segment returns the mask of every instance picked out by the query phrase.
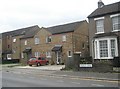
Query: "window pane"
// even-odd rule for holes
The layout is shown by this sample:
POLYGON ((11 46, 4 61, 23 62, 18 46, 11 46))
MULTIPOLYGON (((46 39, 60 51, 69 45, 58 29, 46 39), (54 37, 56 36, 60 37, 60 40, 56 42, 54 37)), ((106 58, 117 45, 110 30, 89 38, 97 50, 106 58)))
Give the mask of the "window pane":
POLYGON ((117 17, 113 17, 112 20, 113 26, 113 30, 120 30, 120 16, 115 16, 117 17))
POLYGON ((115 55, 115 40, 111 40, 111 56, 114 57, 115 55))
POLYGON ((97 32, 104 32, 104 20, 97 20, 96 22, 96 26, 97 32))
POLYGON ((62 37, 62 41, 66 41, 66 35, 63 35, 62 37))
POLYGON ((39 44, 39 38, 35 38, 35 44, 39 44))
POLYGON ((108 57, 108 51, 107 40, 102 40, 104 41, 99 41, 100 47, 100 57, 108 57))

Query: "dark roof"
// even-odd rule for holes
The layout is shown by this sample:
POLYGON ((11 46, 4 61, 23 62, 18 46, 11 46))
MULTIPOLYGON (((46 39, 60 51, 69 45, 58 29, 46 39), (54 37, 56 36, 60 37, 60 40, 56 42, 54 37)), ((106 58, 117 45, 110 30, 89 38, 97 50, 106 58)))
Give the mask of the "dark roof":
POLYGON ((37 26, 32 26, 34 27, 27 28, 29 29, 21 39, 31 38, 35 36, 34 35, 41 29, 37 26))
POLYGON ((36 33, 37 32, 40 30, 39 26, 37 25, 29 27, 28 27, 20 29, 19 29, 12 31, 2 33, 2 37, 3 36, 11 35, 12 37, 16 36, 25 35, 21 38, 26 38, 33 37, 36 33))
POLYGON ((55 26, 46 28, 47 30, 53 34, 58 34, 63 33, 72 32, 78 28, 82 23, 86 21, 85 19, 84 21, 82 21, 71 23, 66 24, 62 25, 55 26))
POLYGON ((104 7, 98 8, 89 15, 88 18, 96 17, 103 16, 107 14, 112 14, 119 13, 120 11, 120 1, 112 4, 102 6, 104 7))
POLYGON ((97 34, 93 37, 96 38, 97 38, 109 36, 117 36, 119 35, 112 33, 114 32, 111 32, 107 33, 97 34))
POLYGON ((62 50, 62 46, 56 46, 52 48, 52 51, 61 51, 62 50))

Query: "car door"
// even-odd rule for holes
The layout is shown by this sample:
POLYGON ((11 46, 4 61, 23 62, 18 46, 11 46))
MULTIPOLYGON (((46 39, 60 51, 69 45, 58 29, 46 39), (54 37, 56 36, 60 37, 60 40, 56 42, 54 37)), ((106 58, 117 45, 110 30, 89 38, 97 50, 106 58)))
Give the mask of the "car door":
POLYGON ((44 57, 41 58, 42 60, 44 66, 46 63, 46 62, 44 57))

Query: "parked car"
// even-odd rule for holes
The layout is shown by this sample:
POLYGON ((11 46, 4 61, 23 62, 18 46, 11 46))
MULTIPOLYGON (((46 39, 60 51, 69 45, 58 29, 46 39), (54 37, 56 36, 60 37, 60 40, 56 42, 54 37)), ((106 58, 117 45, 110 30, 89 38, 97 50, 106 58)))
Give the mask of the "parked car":
POLYGON ((28 62, 29 67, 30 66, 34 65, 38 66, 43 65, 48 65, 49 63, 49 61, 44 57, 31 57, 28 62))

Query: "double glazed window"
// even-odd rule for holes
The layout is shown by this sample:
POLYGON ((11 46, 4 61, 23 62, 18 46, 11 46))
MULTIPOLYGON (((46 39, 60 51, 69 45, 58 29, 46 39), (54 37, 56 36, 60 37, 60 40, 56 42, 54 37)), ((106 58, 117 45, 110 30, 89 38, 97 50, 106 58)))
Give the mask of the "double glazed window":
POLYGON ((96 27, 97 33, 103 33, 104 31, 104 19, 98 19, 100 20, 96 20, 96 27))
POLYGON ((107 40, 102 40, 104 41, 99 41, 99 44, 100 48, 99 46, 100 50, 100 57, 108 57, 108 45, 107 47, 108 43, 107 45, 107 40))
POLYGON ((39 44, 40 42, 39 38, 36 37, 35 40, 35 44, 39 44))
POLYGON ((25 40, 24 44, 27 45, 27 40, 25 40))
POLYGON ((40 52, 35 52, 35 57, 39 57, 40 56, 40 52))
POLYGON ((115 38, 105 38, 103 39, 95 39, 94 46, 95 55, 95 59, 107 59, 105 58, 109 59, 114 58, 112 57, 118 56, 118 50, 117 43, 117 39, 115 38))
POLYGON ((62 37, 62 41, 65 42, 66 40, 66 35, 63 35, 62 37))
POLYGON ((51 52, 46 52, 46 56, 47 58, 51 58, 51 52))
POLYGON ((112 17, 112 21, 113 31, 120 31, 120 15, 112 17))

